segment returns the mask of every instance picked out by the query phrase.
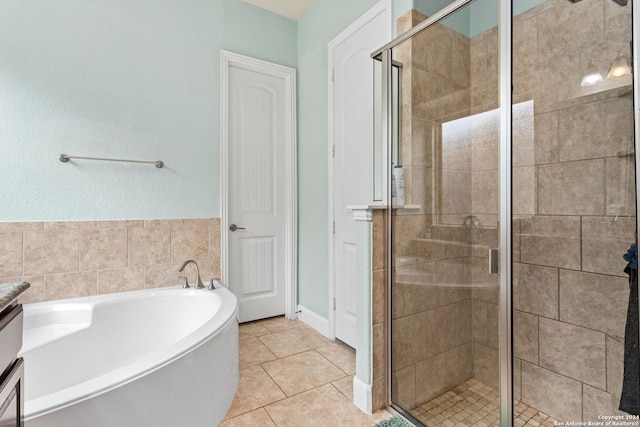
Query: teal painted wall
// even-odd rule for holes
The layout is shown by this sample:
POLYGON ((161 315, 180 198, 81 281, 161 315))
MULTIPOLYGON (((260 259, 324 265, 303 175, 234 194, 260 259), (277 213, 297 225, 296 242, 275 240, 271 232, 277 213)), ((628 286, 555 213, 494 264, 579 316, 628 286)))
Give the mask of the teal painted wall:
POLYGON ((298 22, 298 157, 299 247, 298 258, 299 284, 299 303, 322 317, 328 317, 328 182, 328 123, 327 44, 354 21, 376 3, 376 0, 345 1, 341 0, 316 0, 298 22))
POLYGON ((220 173, 219 156, 220 120, 220 50, 224 49, 293 67, 297 65, 296 22, 237 0, 59 0, 4 0, 0 4, 0 148, 3 154, 0 158, 0 221, 78 220, 216 217, 220 215, 220 173), (166 169, 158 170, 154 166, 81 161, 62 164, 57 159, 59 153, 82 156, 126 158, 165 161, 166 169))

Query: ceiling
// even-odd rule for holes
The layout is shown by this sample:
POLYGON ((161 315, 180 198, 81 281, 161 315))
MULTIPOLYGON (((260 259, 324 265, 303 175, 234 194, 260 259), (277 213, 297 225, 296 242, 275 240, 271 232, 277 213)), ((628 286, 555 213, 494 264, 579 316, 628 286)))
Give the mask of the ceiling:
POLYGON ((314 0, 241 0, 254 5, 286 17, 297 21, 301 17, 314 0))

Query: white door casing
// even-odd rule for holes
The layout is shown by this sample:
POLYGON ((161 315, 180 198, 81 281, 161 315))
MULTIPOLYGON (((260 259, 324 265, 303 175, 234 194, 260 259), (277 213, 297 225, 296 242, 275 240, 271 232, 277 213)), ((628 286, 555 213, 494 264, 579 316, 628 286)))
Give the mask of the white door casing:
POLYGON ((222 281, 239 299, 239 321, 244 322, 284 314, 291 319, 295 317, 296 292, 296 245, 297 241, 296 208, 295 69, 222 50, 221 55, 221 172, 222 178, 221 199, 222 281), (239 228, 235 231, 229 230, 233 223, 239 228))
POLYGON ((373 132, 374 128, 373 61, 370 54, 391 39, 391 7, 388 1, 381 1, 329 43, 329 142, 330 242, 329 255, 330 281, 330 328, 334 337, 352 346, 356 347, 356 319, 357 313, 355 271, 355 222, 348 206, 373 204, 373 132))

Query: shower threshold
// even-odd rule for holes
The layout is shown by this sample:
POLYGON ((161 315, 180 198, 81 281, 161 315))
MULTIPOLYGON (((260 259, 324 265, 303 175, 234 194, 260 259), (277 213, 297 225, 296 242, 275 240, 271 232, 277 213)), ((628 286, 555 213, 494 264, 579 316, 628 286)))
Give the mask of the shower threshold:
MULTIPOLYGON (((469 379, 448 392, 421 405, 412 410, 411 414, 427 426, 432 427, 440 426, 463 427, 499 427, 499 395, 497 390, 476 379, 469 379)), ((522 402, 515 400, 514 405, 515 426, 530 427, 551 427, 558 425, 555 419, 522 402)))

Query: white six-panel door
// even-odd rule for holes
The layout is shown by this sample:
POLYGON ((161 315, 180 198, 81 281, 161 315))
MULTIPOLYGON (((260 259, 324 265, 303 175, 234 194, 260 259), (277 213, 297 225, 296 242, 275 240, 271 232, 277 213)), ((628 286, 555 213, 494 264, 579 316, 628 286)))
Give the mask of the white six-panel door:
POLYGON ((291 181, 295 179, 295 161, 291 151, 294 134, 292 95, 293 73, 286 73, 289 69, 255 60, 246 63, 227 61, 226 77, 226 139, 223 143, 226 147, 226 181, 223 232, 226 236, 226 263, 227 272, 224 282, 239 299, 239 321, 243 322, 285 314, 287 305, 287 296, 292 294, 295 280, 293 274, 295 223, 291 202, 295 200, 295 194, 290 194, 295 187, 291 181))
POLYGON ((334 146, 332 150, 333 169, 332 184, 333 203, 332 216, 334 221, 333 236, 334 328, 335 337, 355 348, 356 342, 356 318, 357 314, 355 272, 355 222, 348 206, 359 205, 370 205, 373 201, 373 88, 373 61, 370 54, 390 40, 390 10, 379 6, 371 10, 329 44, 330 62, 333 66, 331 86, 332 94, 332 137, 334 146))

